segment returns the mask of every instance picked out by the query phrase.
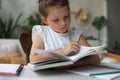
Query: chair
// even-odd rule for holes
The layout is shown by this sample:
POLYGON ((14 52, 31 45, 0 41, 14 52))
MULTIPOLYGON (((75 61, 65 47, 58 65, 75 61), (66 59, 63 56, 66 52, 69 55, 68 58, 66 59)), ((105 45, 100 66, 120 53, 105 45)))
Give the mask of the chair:
POLYGON ((19 38, 20 43, 24 52, 25 52, 27 64, 29 61, 29 57, 32 44, 31 33, 29 32, 24 32, 26 33, 22 33, 19 38))

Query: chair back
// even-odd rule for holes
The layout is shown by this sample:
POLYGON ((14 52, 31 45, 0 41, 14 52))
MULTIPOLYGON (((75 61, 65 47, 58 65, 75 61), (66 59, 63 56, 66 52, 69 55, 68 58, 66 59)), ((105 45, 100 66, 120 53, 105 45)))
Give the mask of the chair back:
POLYGON ((29 57, 32 44, 31 32, 30 34, 30 32, 24 32, 26 33, 22 33, 19 38, 20 43, 25 54, 26 56, 26 60, 28 64, 29 61, 29 57))

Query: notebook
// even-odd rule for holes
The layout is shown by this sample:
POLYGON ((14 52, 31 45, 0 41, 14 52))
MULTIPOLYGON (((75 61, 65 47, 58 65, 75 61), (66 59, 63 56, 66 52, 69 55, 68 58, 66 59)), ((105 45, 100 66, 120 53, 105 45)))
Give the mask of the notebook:
POLYGON ((77 74, 89 76, 99 78, 106 80, 112 80, 118 77, 120 77, 120 69, 111 68, 103 67, 94 66, 88 65, 89 66, 84 66, 77 68, 75 68, 67 70, 69 72, 71 72, 77 74))
POLYGON ((23 68, 23 65, 19 64, 0 64, 0 75, 5 76, 19 76, 23 68))

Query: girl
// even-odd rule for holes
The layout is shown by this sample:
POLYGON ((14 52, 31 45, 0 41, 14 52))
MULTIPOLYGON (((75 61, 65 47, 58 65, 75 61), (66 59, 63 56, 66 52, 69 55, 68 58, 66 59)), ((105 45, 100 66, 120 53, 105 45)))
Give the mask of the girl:
MULTIPOLYGON (((70 19, 70 11, 69 4, 68 0, 39 0, 39 11, 41 16, 42 22, 46 25, 37 25, 33 27, 32 34, 32 38, 33 42, 31 50, 30 58, 30 62, 40 61, 43 60, 48 60, 53 58, 52 56, 41 54, 37 54, 32 52, 32 50, 36 49, 51 50, 55 52, 56 53, 64 55, 69 55, 74 52, 76 55, 79 50, 81 45, 88 46, 90 46, 83 36, 79 29, 77 30, 73 31, 69 29, 70 19)), ((73 66, 77 66, 85 64, 94 64, 99 62, 100 60, 98 56, 99 55, 91 55, 93 56, 86 57, 76 62, 73 66)))

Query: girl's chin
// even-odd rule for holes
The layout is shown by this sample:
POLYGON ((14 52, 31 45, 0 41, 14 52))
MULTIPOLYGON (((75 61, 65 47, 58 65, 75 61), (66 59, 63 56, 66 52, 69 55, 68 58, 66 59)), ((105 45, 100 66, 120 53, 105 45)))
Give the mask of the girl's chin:
POLYGON ((66 29, 61 29, 61 33, 65 33, 69 30, 66 29))
POLYGON ((66 30, 64 31, 56 31, 54 32, 61 33, 66 33, 68 31, 66 30))
POLYGON ((67 29, 63 29, 59 31, 56 32, 62 33, 66 33, 68 30, 67 29))
POLYGON ((68 30, 64 28, 65 29, 54 30, 55 32, 60 33, 66 33, 68 30))

